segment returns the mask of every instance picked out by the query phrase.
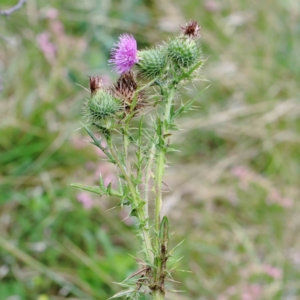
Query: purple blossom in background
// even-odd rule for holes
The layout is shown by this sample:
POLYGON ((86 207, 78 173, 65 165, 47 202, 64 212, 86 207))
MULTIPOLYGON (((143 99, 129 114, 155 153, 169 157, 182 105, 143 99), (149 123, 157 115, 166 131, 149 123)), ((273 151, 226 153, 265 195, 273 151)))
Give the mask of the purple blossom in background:
POLYGON ((137 49, 137 43, 133 36, 128 34, 124 34, 119 37, 119 41, 114 45, 114 47, 111 52, 111 59, 108 61, 113 65, 114 71, 120 74, 124 73, 130 70, 133 66, 135 64, 138 62, 137 49))
POLYGON ((89 193, 85 192, 79 192, 81 193, 77 194, 77 200, 82 203, 84 209, 87 210, 91 209, 94 206, 92 197, 91 197, 89 193))
POLYGON ((50 40, 50 35, 48 32, 44 32, 38 35, 37 36, 37 43, 40 49, 44 55, 46 59, 50 62, 51 62, 55 59, 56 55, 57 48, 56 47, 50 40))
POLYGON ((264 265, 263 268, 264 272, 271 277, 275 279, 281 279, 283 275, 283 273, 282 269, 275 267, 274 267, 270 265, 264 265))

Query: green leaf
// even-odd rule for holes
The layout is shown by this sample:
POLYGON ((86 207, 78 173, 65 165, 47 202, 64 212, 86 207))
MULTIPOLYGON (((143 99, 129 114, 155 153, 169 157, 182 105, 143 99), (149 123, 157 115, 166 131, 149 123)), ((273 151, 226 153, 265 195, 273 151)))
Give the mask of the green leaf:
POLYGON ((182 152, 180 150, 173 148, 168 147, 167 150, 167 152, 182 152))
POLYGON ((115 294, 115 295, 108 299, 108 300, 111 299, 117 298, 128 295, 129 294, 135 291, 135 289, 133 288, 129 288, 131 289, 121 291, 115 294))
POLYGON ((138 213, 136 208, 135 208, 131 210, 130 215, 131 216, 138 217, 138 213))
POLYGON ((99 176, 99 186, 101 190, 105 190, 106 189, 104 184, 103 177, 101 176, 99 176))
POLYGON ((104 195, 105 193, 100 187, 94 186, 89 186, 78 183, 72 183, 71 186, 82 189, 83 190, 89 191, 93 193, 95 193, 99 195, 104 195))
POLYGON ((112 193, 112 188, 111 187, 112 183, 110 182, 107 187, 107 191, 110 196, 112 193))
MULTIPOLYGON (((109 159, 110 162, 114 164, 116 163, 115 159, 112 156, 107 150, 107 149, 102 146, 101 143, 101 139, 98 140, 85 124, 82 124, 84 128, 91 138, 92 138, 93 142, 91 142, 92 144, 96 146, 104 152, 109 159)), ((105 134, 104 132, 103 134, 105 134)))
POLYGON ((169 222, 167 216, 164 216, 162 219, 160 227, 160 234, 159 232, 160 238, 162 243, 164 243, 168 242, 169 236, 169 222))
POLYGON ((123 193, 122 195, 119 191, 111 189, 110 184, 106 190, 105 188, 105 190, 100 187, 94 186, 89 186, 78 183, 72 183, 71 186, 94 193, 95 193, 101 196, 102 195, 106 195, 120 197, 120 198, 123 197, 123 193))
POLYGON ((179 82, 184 79, 189 78, 195 70, 199 68, 203 63, 203 61, 200 61, 192 67, 188 72, 184 73, 179 77, 178 82, 179 82))

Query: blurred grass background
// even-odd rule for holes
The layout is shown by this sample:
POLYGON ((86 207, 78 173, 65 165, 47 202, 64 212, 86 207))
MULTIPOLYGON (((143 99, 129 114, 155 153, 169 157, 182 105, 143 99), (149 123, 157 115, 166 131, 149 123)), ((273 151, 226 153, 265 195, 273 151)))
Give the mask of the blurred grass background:
MULTIPOLYGON (((0 120, 0 300, 106 299, 120 288, 112 282, 120 282, 137 269, 136 261, 127 253, 139 256, 139 240, 134 233, 135 224, 133 219, 126 219, 127 213, 119 209, 107 210, 116 204, 115 200, 95 197, 75 190, 68 185, 72 182, 96 183, 100 172, 110 181, 114 172, 87 141, 87 136, 79 128, 82 120, 81 106, 88 93, 78 85, 88 86, 87 76, 98 74, 108 81, 114 78, 107 65, 110 50, 118 35, 124 32, 132 33, 137 39, 140 48, 158 43, 178 30, 180 25, 191 19, 197 20, 202 26, 202 44, 207 61, 203 73, 211 85, 200 83, 179 95, 185 99, 196 96, 198 109, 180 119, 181 131, 174 133, 173 142, 180 151, 168 157, 170 162, 165 181, 171 189, 165 195, 164 212, 169 214, 173 233, 171 242, 173 246, 185 239, 174 255, 181 259, 178 268, 190 271, 173 273, 175 280, 182 282, 169 285, 173 289, 184 290, 183 293, 169 294, 167 299, 252 300, 293 300, 300 299, 300 205, 299 201, 300 165, 300 116, 299 96, 300 66, 300 2, 291 0, 244 1, 240 0, 208 1, 184 0, 110 0, 58 1, 28 0, 24 7, 7 18, 0 15, 0 95, 1 99, 0 120)), ((0 9, 5 9, 15 4, 13 0, 1 0, 0 9)))

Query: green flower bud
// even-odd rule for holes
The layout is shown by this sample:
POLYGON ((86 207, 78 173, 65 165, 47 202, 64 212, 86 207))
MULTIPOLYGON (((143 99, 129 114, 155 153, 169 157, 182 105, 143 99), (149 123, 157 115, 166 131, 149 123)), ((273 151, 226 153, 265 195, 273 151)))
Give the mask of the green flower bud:
POLYGON ((197 63, 201 55, 201 50, 196 40, 184 37, 177 37, 177 38, 170 40, 167 46, 167 49, 168 57, 177 65, 184 68, 188 68, 197 63))
POLYGON ((86 113, 90 121, 97 124, 103 120, 107 121, 107 119, 114 117, 116 113, 120 110, 121 106, 118 100, 113 97, 110 93, 109 91, 102 89, 98 89, 96 93, 92 94, 89 100, 87 101, 86 106, 86 113))
POLYGON ((140 75, 148 79, 153 79, 159 76, 164 68, 166 64, 166 57, 164 52, 157 49, 153 49, 151 50, 147 50, 139 51, 138 53, 139 61, 136 65, 138 71, 140 75))

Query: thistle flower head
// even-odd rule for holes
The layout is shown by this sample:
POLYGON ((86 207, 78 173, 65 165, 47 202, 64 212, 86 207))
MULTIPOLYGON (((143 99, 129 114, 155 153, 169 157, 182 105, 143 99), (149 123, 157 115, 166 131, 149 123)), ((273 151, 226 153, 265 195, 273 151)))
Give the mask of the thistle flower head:
POLYGON ((192 39, 196 39, 200 37, 200 31, 201 27, 199 25, 196 21, 191 20, 191 21, 184 26, 181 26, 181 28, 183 32, 184 35, 187 36, 192 39))
POLYGON ((138 86, 136 82, 135 76, 133 72, 132 71, 128 71, 128 72, 122 74, 119 78, 114 86, 113 90, 113 94, 116 98, 120 100, 126 112, 130 111, 132 103, 136 96, 136 104, 134 110, 139 110, 145 103, 145 94, 141 91, 142 92, 137 92, 138 86))
POLYGON ((133 36, 128 34, 124 34, 119 37, 119 41, 114 45, 114 47, 111 52, 111 58, 109 61, 113 66, 114 71, 118 73, 118 74, 122 74, 130 70, 133 66, 135 64, 138 62, 137 49, 137 43, 133 36))

